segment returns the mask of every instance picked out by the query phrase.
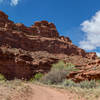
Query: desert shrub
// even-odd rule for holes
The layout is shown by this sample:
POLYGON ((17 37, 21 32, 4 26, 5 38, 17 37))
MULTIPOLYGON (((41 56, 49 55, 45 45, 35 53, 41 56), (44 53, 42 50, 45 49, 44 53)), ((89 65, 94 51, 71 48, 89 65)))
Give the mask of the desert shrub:
POLYGON ((38 73, 34 76, 35 80, 40 80, 42 78, 43 74, 42 73, 38 73))
POLYGON ((76 68, 75 65, 71 64, 72 63, 68 63, 64 66, 66 67, 67 75, 71 72, 73 71, 77 71, 80 70, 76 68))
POLYGON ((66 64, 62 61, 60 61, 56 64, 53 64, 50 72, 49 72, 43 77, 42 77, 41 81, 46 84, 58 84, 64 81, 62 80, 65 80, 67 75, 68 74, 72 71, 76 70, 75 66, 71 64, 66 64))
POLYGON ((65 80, 66 76, 66 71, 64 70, 58 70, 54 69, 47 74, 41 79, 43 83, 50 84, 56 84, 62 82, 64 78, 65 80))
POLYGON ((69 79, 65 79, 62 83, 61 85, 65 86, 66 88, 66 86, 71 87, 77 87, 77 83, 76 83, 73 81, 69 79))
POLYGON ((63 86, 74 87, 87 88, 87 89, 91 88, 95 88, 97 86, 95 80, 88 81, 88 80, 83 81, 79 83, 75 83, 75 82, 71 80, 67 80, 67 79, 63 81, 62 84, 63 86))
POLYGON ((31 81, 38 81, 42 78, 43 74, 41 73, 36 73, 38 74, 34 74, 36 75, 29 80, 31 81))
POLYGON ((96 87, 96 83, 95 80, 91 80, 91 81, 86 80, 84 81, 83 81, 79 83, 78 84, 79 87, 82 88, 87 88, 87 89, 91 88, 95 88, 96 87))
POLYGON ((0 81, 6 81, 6 77, 5 79, 4 75, 0 74, 0 81))
POLYGON ((56 69, 61 70, 65 69, 67 72, 70 71, 76 70, 75 66, 73 64, 69 63, 64 63, 63 61, 59 61, 58 63, 52 65, 52 69, 56 69))

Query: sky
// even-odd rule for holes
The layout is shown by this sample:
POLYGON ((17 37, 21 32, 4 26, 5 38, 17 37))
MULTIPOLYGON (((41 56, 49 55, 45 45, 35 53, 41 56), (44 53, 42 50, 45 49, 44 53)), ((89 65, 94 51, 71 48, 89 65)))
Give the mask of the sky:
POLYGON ((55 24, 60 35, 63 35, 69 37, 75 45, 79 46, 79 47, 84 49, 88 52, 97 52, 98 56, 100 56, 100 27, 99 29, 100 23, 100 0, 0 0, 0 10, 4 11, 9 17, 9 19, 15 22, 16 23, 22 23, 26 25, 27 26, 31 26, 36 21, 46 20, 55 24))

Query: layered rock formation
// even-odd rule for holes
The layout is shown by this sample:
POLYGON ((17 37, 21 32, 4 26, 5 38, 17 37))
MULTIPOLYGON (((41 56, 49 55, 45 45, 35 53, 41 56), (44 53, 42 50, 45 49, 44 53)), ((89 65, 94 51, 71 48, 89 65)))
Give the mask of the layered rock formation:
POLYGON ((19 23, 15 23, 9 20, 7 15, 1 11, 0 12, 0 73, 4 74, 5 75, 7 79, 20 78, 24 78, 28 79, 38 72, 40 72, 44 73, 49 71, 50 69, 52 64, 57 62, 59 60, 63 60, 67 62, 70 62, 76 65, 82 66, 87 64, 87 60, 88 62, 92 62, 93 59, 94 61, 97 57, 95 53, 87 53, 82 49, 81 49, 74 45, 70 39, 67 37, 61 36, 60 37, 55 25, 46 21, 39 21, 34 23, 34 25, 27 27, 23 24, 19 23))
POLYGON ((86 80, 100 80, 100 59, 96 59, 98 60, 93 60, 95 61, 91 62, 84 66, 82 66, 78 69, 81 69, 78 71, 74 71, 69 74, 70 75, 66 77, 69 78, 76 82, 78 82, 86 80))

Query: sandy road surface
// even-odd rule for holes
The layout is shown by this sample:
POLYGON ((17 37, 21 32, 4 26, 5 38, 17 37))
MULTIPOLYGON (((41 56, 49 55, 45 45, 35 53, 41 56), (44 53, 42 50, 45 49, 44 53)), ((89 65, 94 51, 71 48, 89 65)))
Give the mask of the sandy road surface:
POLYGON ((75 94, 73 94, 65 90, 58 89, 46 87, 45 86, 33 85, 31 86, 33 91, 33 95, 31 99, 29 100, 83 100, 82 98, 78 99, 80 98, 75 94))
POLYGON ((5 84, 1 84, 0 87, 0 100, 85 100, 81 98, 79 98, 79 96, 77 94, 69 92, 68 90, 60 89, 47 86, 41 85, 37 85, 30 83, 19 83, 17 81, 15 85, 15 83, 11 84, 13 83, 5 84))

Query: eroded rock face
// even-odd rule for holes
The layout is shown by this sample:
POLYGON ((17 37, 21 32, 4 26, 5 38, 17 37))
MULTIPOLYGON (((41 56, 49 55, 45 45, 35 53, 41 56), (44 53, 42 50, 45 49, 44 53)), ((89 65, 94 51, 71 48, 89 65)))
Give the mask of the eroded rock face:
POLYGON ((8 14, 7 16, 4 12, 0 11, 0 28, 4 28, 2 29, 7 28, 8 28, 12 27, 13 23, 13 22, 8 19, 8 14))
POLYGON ((31 28, 35 34, 33 35, 37 35, 45 37, 50 37, 48 38, 52 37, 51 38, 59 37, 59 35, 54 24, 52 23, 50 23, 46 21, 37 21, 39 22, 35 22, 35 24, 31 26, 31 28))
POLYGON ((16 49, 12 48, 14 49, 7 47, 9 48, 5 47, 1 47, 0 52, 0 74, 1 72, 4 76, 5 75, 6 78, 10 80, 11 79, 17 78, 24 79, 29 79, 34 75, 39 72, 44 73, 48 72, 50 69, 52 64, 57 62, 58 60, 58 59, 51 57, 46 58, 41 56, 39 56, 35 53, 31 53, 33 54, 26 52, 28 51, 24 51, 20 49, 16 49), (37 57, 37 58, 35 57, 36 55, 37 57), (42 58, 39 58, 40 57, 42 58))
POLYGON ((94 61, 97 57, 96 52, 91 52, 87 53, 87 58, 92 59, 94 59, 94 61))
POLYGON ((64 60, 64 61, 73 63, 74 62, 76 63, 77 61, 77 65, 80 64, 80 58, 82 63, 82 64, 86 64, 86 61, 96 59, 96 57, 97 57, 95 53, 87 53, 82 49, 79 48, 73 44, 72 45, 72 41, 67 37, 61 36, 60 37, 55 25, 46 21, 40 21, 33 23, 35 24, 30 27, 26 27, 24 24, 18 23, 15 24, 15 23, 9 20, 7 15, 1 11, 0 12, 0 73, 4 74, 5 75, 7 79, 20 78, 24 78, 28 79, 34 75, 35 74, 39 72, 45 73, 49 71, 51 67, 52 64, 57 62, 59 60, 64 60), (76 58, 77 55, 77 60, 76 58))
POLYGON ((100 59, 97 59, 93 61, 84 66, 82 66, 78 69, 81 69, 78 71, 74 71, 69 74, 70 75, 66 77, 69 78, 76 82, 78 82, 86 80, 100 80, 100 59))

